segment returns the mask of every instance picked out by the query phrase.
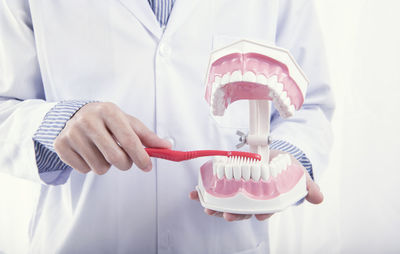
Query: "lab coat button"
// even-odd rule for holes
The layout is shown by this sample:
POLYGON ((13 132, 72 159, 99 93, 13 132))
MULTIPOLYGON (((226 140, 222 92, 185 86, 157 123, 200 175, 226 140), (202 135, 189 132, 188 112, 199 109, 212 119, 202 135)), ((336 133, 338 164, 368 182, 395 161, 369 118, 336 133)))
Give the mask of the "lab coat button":
POLYGON ((165 43, 161 43, 163 44, 160 44, 159 48, 159 52, 161 56, 165 57, 169 57, 171 53, 171 48, 167 45, 165 43))

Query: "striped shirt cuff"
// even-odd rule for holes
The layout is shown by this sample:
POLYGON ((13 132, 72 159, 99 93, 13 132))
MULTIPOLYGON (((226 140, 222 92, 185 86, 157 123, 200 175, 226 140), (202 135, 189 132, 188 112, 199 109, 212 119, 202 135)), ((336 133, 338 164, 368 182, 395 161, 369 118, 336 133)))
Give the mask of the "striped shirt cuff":
POLYGON ((57 104, 45 115, 44 119, 33 137, 34 146, 37 166, 41 179, 48 184, 61 184, 66 181, 72 168, 63 162, 56 153, 54 147, 54 142, 56 138, 65 126, 66 122, 83 106, 93 101, 82 101, 72 100, 70 101, 62 101, 57 104))
MULTIPOLYGON (((288 142, 281 140, 273 140, 270 145, 270 149, 273 149, 282 151, 290 153, 295 158, 304 166, 312 179, 313 180, 314 180, 313 171, 312 165, 310 161, 303 151, 288 142)), ((302 199, 295 203, 294 205, 297 206, 303 203, 305 199, 306 198, 302 198, 302 199)))
POLYGON ((288 142, 281 140, 273 140, 270 145, 270 149, 273 149, 283 151, 291 154, 295 158, 304 166, 311 177, 314 181, 313 170, 312 165, 310 161, 303 151, 288 142))

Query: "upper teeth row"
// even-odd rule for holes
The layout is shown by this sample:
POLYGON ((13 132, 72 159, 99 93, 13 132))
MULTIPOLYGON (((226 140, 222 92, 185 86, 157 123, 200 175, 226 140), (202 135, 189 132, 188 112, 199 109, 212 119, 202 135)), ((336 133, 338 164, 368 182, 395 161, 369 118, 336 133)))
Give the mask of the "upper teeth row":
POLYGON ((291 157, 287 154, 280 154, 272 159, 269 165, 267 164, 262 164, 261 162, 247 159, 240 157, 233 157, 229 158, 220 156, 214 157, 213 166, 213 174, 217 175, 218 179, 222 179, 225 176, 229 180, 233 178, 236 180, 240 180, 242 178, 247 181, 247 180, 251 179, 255 181, 259 181, 261 179, 267 181, 270 177, 274 177, 278 176, 281 172, 287 169, 291 164, 291 157))
POLYGON ((243 81, 256 83, 268 86, 270 90, 270 97, 272 97, 275 106, 281 115, 281 116, 286 118, 291 116, 295 113, 295 108, 287 94, 287 92, 283 90, 283 84, 279 82, 277 75, 273 75, 268 78, 262 74, 257 74, 257 75, 250 71, 245 72, 242 76, 242 71, 238 70, 231 73, 227 73, 222 76, 216 76, 212 88, 212 103, 213 113, 216 115, 223 115, 224 110, 225 110, 224 106, 221 106, 221 102, 223 101, 224 93, 220 88, 224 87, 226 84, 230 83, 243 81), (222 91, 217 94, 215 93, 218 91, 222 91))

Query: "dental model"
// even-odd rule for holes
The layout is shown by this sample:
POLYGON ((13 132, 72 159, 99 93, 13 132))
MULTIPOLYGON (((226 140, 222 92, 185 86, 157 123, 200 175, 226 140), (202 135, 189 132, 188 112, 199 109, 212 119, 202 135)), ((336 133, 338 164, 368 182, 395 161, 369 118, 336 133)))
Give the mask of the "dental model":
POLYGON ((246 158, 237 158, 216 157, 203 165, 200 170, 197 189, 201 203, 204 207, 218 211, 242 214, 253 214, 272 213, 282 210, 303 198, 307 195, 305 173, 300 163, 286 153, 275 151, 269 152, 270 102, 271 100, 282 117, 287 118, 293 115, 295 110, 299 110, 304 101, 308 80, 289 52, 280 48, 263 45, 249 41, 243 40, 212 53, 208 70, 205 100, 209 103, 212 116, 223 116, 225 111, 230 104, 238 100, 249 100, 249 111, 250 115, 249 134, 242 137, 243 144, 248 144, 251 152, 261 155, 261 161, 250 160, 246 158))

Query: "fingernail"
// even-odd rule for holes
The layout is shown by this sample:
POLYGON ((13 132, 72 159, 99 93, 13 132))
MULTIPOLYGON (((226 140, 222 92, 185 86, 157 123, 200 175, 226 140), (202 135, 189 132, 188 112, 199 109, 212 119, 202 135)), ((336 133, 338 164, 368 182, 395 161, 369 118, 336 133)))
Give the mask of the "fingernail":
POLYGON ((148 172, 152 170, 152 164, 149 164, 144 170, 144 171, 148 172))
POLYGON ((162 140, 166 141, 165 142, 166 146, 170 147, 171 149, 174 145, 174 140, 170 137, 168 137, 162 140))

